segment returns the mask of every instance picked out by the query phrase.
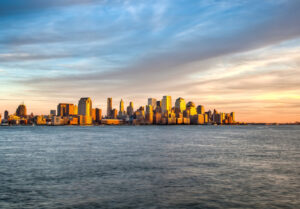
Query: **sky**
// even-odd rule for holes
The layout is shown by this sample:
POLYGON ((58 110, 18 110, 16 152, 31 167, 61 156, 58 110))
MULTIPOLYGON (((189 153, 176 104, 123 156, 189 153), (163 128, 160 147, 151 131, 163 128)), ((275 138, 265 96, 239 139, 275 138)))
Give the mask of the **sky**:
POLYGON ((91 97, 94 107, 102 108, 105 114, 107 97, 113 97, 113 107, 118 108, 121 97, 126 105, 133 100, 135 108, 146 104, 149 97, 161 99, 163 95, 170 95, 174 106, 176 98, 183 97, 187 102, 192 101, 197 105, 204 105, 205 110, 216 109, 220 112, 236 112, 236 120, 243 122, 291 122, 300 121, 300 1, 296 0, 196 0, 73 0, 0 0, 0 115, 6 110, 13 114, 18 105, 24 101, 29 113, 40 114, 49 114, 50 109, 56 109, 57 103, 64 102, 77 104, 80 97, 91 97))

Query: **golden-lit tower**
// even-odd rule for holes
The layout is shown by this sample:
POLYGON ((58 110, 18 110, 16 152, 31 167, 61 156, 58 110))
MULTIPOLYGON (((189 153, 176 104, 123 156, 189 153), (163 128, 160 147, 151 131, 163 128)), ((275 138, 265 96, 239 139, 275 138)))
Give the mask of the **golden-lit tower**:
POLYGON ((231 112, 230 114, 233 122, 235 122, 235 112, 231 112))
POLYGON ((188 109, 189 111, 190 116, 197 115, 197 111, 194 103, 190 101, 190 102, 187 103, 186 107, 187 111, 188 109))
POLYGON ((172 105, 171 96, 163 96, 162 103, 162 110, 163 114, 165 112, 170 112, 172 108, 172 105))
POLYGON ((110 118, 111 117, 112 109, 112 98, 107 98, 107 117, 110 118))
POLYGON ((176 99, 175 106, 175 112, 176 114, 181 113, 183 113, 184 110, 186 110, 186 104, 184 99, 180 97, 176 99))
POLYGON ((122 99, 121 98, 120 105, 119 109, 120 107, 119 111, 119 115, 121 116, 124 115, 124 103, 122 99))
POLYGON ((82 98, 79 100, 78 107, 78 115, 79 115, 81 119, 80 120, 80 124, 87 125, 92 124, 92 102, 90 98, 88 97, 86 98, 82 98))
POLYGON ((153 109, 152 105, 146 105, 146 114, 145 118, 147 123, 149 124, 153 124, 153 109))
POLYGON ((78 115, 89 116, 91 117, 92 115, 92 102, 90 98, 88 97, 86 98, 82 98, 79 100, 78 107, 78 115))
POLYGON ((60 103, 59 103, 57 107, 57 115, 60 116, 67 116, 74 115, 74 104, 60 103))

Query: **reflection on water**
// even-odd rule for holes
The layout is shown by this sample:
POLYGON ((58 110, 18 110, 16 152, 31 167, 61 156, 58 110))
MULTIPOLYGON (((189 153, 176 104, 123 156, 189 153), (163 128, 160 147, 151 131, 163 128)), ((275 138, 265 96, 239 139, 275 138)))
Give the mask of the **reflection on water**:
POLYGON ((102 126, 98 127, 0 127, 0 208, 297 208, 300 204, 300 126, 142 126, 138 127, 126 126, 102 126))

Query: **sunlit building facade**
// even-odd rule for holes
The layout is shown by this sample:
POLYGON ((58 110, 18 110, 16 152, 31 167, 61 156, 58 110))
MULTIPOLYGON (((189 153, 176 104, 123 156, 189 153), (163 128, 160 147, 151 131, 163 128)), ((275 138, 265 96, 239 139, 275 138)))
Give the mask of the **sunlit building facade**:
POLYGON ((163 113, 167 112, 167 113, 171 111, 172 107, 172 103, 171 96, 163 96, 162 103, 161 101, 162 111, 163 113))
POLYGON ((123 100, 121 98, 119 109, 119 116, 121 117, 125 115, 124 104, 123 100))
POLYGON ((58 104, 57 109, 57 115, 60 116, 66 116, 75 115, 74 108, 74 104, 63 103, 59 103, 61 104, 58 104))
POLYGON ((186 106, 186 110, 190 111, 189 112, 189 115, 192 116, 197 115, 197 112, 196 107, 194 103, 190 101, 191 102, 188 102, 186 106))
POLYGON ((78 107, 78 115, 79 115, 83 116, 83 120, 82 123, 87 124, 85 125, 92 124, 92 102, 90 98, 88 97, 86 98, 82 98, 79 100, 78 107))
POLYGON ((183 113, 184 110, 186 110, 186 104, 184 99, 180 97, 176 99, 175 106, 175 112, 176 114, 181 113, 183 113))

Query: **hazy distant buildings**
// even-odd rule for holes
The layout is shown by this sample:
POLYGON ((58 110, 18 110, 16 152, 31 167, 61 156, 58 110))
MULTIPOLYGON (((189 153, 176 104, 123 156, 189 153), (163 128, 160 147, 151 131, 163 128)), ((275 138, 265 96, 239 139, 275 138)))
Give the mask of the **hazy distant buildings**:
POLYGON ((16 116, 21 117, 26 117, 27 115, 27 110, 25 105, 24 104, 20 104, 22 105, 19 105, 16 111, 16 116))

